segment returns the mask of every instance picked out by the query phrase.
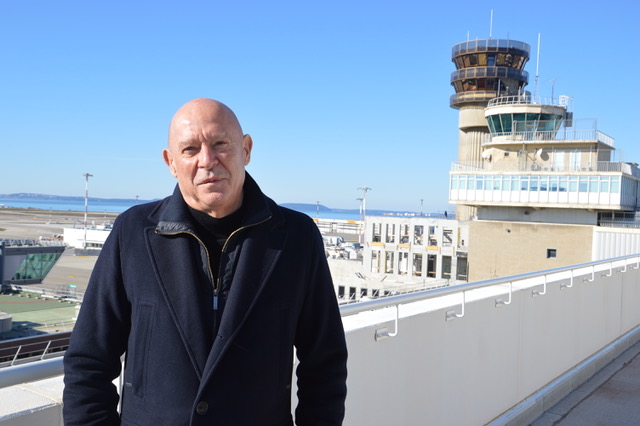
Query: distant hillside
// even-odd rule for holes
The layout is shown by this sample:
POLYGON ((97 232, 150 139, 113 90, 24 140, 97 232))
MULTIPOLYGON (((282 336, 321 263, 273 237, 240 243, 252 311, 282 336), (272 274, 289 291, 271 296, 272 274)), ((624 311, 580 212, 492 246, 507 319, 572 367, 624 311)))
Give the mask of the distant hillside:
POLYGON ((284 203, 280 206, 294 210, 301 211, 314 211, 317 209, 323 212, 329 212, 334 210, 330 208, 323 205, 312 204, 306 203, 284 203))
MULTIPOLYGON (((84 203, 84 197, 78 196, 64 196, 44 194, 28 193, 14 193, 10 194, 0 194, 0 199, 31 200, 49 200, 80 203, 84 203)), ((320 205, 309 203, 283 203, 282 206, 299 211, 308 212, 339 213, 353 214, 356 215, 360 214, 359 209, 334 209, 321 204, 320 205)), ((101 198, 89 197, 89 202, 100 203, 113 203, 134 204, 147 202, 152 200, 107 198, 101 198)), ((367 216, 397 215, 400 216, 413 216, 418 214, 416 212, 367 209, 367 216)))
MULTIPOLYGON (((0 194, 0 198, 5 199, 30 200, 51 200, 71 202, 83 202, 85 197, 79 196, 64 196, 44 194, 28 193, 14 193, 12 194, 0 194)), ((131 199, 105 198, 89 197, 89 201, 104 202, 129 203, 152 201, 150 200, 131 199)))

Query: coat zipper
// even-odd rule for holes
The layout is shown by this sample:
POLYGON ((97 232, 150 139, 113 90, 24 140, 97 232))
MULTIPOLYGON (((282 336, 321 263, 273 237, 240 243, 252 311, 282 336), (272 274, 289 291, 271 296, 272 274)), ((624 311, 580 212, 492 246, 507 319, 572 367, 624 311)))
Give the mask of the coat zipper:
POLYGON ((231 238, 240 232, 252 227, 262 224, 272 218, 269 216, 261 221, 248 225, 242 226, 231 233, 227 238, 224 243, 222 248, 221 253, 220 259, 218 267, 218 277, 215 284, 214 289, 214 311, 217 311, 218 307, 218 295, 220 287, 221 279, 222 263, 223 259, 222 255, 225 251, 231 238))
MULTIPOLYGON (((222 255, 220 258, 218 277, 215 281, 214 279, 210 265, 210 257, 209 252, 206 246, 202 241, 195 233, 188 231, 181 231, 172 233, 158 232, 163 235, 172 235, 185 234, 193 236, 204 250, 207 257, 207 265, 206 265, 208 274, 213 287, 213 309, 215 313, 214 316, 214 330, 217 326, 218 299, 220 286, 220 273, 222 270, 222 255)), ((220 253, 223 254, 229 242, 233 236, 242 231, 251 227, 259 225, 271 219, 271 215, 259 222, 241 227, 232 232, 226 240, 220 253)))

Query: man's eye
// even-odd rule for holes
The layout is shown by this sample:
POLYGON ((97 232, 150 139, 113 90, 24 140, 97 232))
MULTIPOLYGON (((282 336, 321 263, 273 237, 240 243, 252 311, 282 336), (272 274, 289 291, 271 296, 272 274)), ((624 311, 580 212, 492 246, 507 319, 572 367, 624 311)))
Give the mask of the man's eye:
POLYGON ((214 144, 214 149, 219 152, 225 152, 228 148, 230 145, 230 143, 226 141, 219 141, 214 144))

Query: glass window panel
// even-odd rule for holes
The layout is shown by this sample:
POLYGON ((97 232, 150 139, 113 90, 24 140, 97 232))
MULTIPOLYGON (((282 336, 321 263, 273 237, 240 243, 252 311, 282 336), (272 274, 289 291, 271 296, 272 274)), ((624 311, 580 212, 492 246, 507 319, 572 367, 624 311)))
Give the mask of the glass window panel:
POLYGON ((540 177, 540 191, 547 191, 548 187, 548 177, 540 177))
POLYGON ((495 176, 493 182, 493 189, 496 190, 500 190, 501 186, 501 179, 499 176, 495 176))
POLYGON ((453 190, 457 190, 458 188, 458 176, 455 176, 455 175, 451 177, 451 189, 453 190))
POLYGON ((516 191, 519 190, 520 186, 520 181, 518 176, 512 176, 511 181, 511 189, 512 191, 516 191))
POLYGON ((470 175, 469 177, 468 175, 467 185, 467 189, 469 190, 473 190, 475 186, 475 182, 476 176, 470 175))
POLYGON ((41 280, 45 278, 48 273, 53 267, 58 259, 61 255, 61 253, 38 253, 36 254, 28 254, 18 267, 11 279, 15 281, 22 280, 41 280))
POLYGON ((485 176, 485 184, 484 186, 485 190, 491 190, 493 186, 493 177, 491 176, 485 176))
POLYGON ((619 193, 620 189, 620 178, 618 177, 614 177, 612 178, 611 179, 611 187, 610 189, 611 193, 619 193))
POLYGON ((478 177, 476 180, 476 189, 478 190, 482 190, 484 186, 484 181, 482 177, 483 176, 478 176, 478 177))
POLYGON ((490 116, 488 119, 488 124, 491 132, 494 133, 498 133, 502 132, 501 124, 500 121, 499 116, 490 116))
POLYGON ((578 178, 576 177, 569 177, 569 191, 572 192, 577 192, 578 190, 578 178))
POLYGON ((511 182, 510 184, 511 177, 509 176, 503 176, 502 179, 502 190, 505 191, 509 191, 511 182))
POLYGON ((553 176, 549 177, 549 190, 552 191, 557 192, 558 190, 558 177, 556 176, 553 176))
POLYGON ((586 177, 580 177, 579 180, 579 192, 587 192, 588 186, 588 178, 586 177))
POLYGON ((568 177, 564 176, 559 178, 559 191, 562 192, 566 192, 568 188, 568 177))
POLYGON ((598 192, 598 177, 590 177, 589 180, 589 192, 594 193, 598 192))
POLYGON ((608 193, 609 191, 609 186, 610 182, 609 177, 601 177, 600 182, 600 192, 603 193, 608 193))
POLYGON ((503 132, 507 133, 511 132, 512 126, 512 120, 511 115, 507 114, 502 114, 500 116, 503 132))
POLYGON ((530 179, 530 191, 538 191, 538 181, 539 183, 538 177, 532 176, 530 179))
POLYGON ((524 177, 524 176, 520 178, 520 183, 521 183, 520 187, 522 191, 528 191, 529 189, 529 177, 524 177))

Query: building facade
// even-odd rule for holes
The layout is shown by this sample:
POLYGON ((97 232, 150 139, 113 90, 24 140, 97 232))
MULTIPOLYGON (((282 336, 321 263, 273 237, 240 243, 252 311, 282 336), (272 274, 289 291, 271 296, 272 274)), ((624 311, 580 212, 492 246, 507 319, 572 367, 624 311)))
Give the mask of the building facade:
POLYGON ((637 238, 628 236, 639 232, 634 228, 640 189, 640 171, 635 163, 615 161, 614 139, 599 130, 596 120, 576 120, 571 109, 571 98, 562 95, 557 99, 542 99, 524 90, 526 75, 521 67, 528 57, 528 47, 516 41, 523 55, 514 57, 518 71, 505 91, 502 84, 481 88, 479 81, 469 77, 490 73, 483 64, 487 55, 501 56, 501 52, 490 53, 490 45, 501 42, 489 39, 457 44, 453 49, 453 60, 458 70, 452 74, 452 84, 456 91, 450 106, 460 109, 461 133, 463 128, 463 110, 469 103, 473 105, 477 128, 473 155, 469 155, 469 143, 462 149, 450 172, 449 201, 459 207, 460 219, 469 222, 469 277, 472 281, 587 262, 613 256, 612 253, 628 254, 640 251, 637 238), (620 233, 627 234, 628 248, 622 252, 612 243, 620 233), (602 233, 604 225, 610 229, 602 233))
POLYGON ((375 282, 384 283, 387 288, 425 288, 441 286, 467 281, 467 243, 469 239, 467 225, 454 220, 425 217, 367 216, 365 222, 365 230, 362 272, 375 282))

